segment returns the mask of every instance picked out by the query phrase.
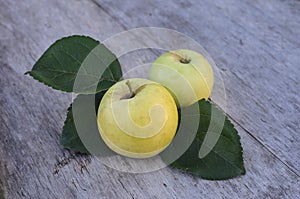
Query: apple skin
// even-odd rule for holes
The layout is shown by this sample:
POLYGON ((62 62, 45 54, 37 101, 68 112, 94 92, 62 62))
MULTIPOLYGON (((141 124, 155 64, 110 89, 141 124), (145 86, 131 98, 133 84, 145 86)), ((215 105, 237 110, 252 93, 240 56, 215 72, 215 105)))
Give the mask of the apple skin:
POLYGON ((97 118, 98 127, 101 137, 108 147, 117 153, 130 158, 148 158, 156 155, 165 149, 171 142, 176 133, 178 122, 178 113, 175 101, 172 96, 166 88, 159 84, 146 79, 134 78, 121 81, 112 86, 105 94, 102 99, 99 106, 97 118))
POLYGON ((190 105, 194 103, 203 98, 207 99, 210 95, 213 85, 214 80, 213 76, 213 72, 212 68, 206 58, 200 54, 194 51, 190 50, 182 49, 178 49, 180 50, 171 51, 164 54, 157 58, 153 64, 150 71, 149 79, 153 81, 157 82, 168 88, 175 98, 176 102, 179 107, 185 107, 190 105))

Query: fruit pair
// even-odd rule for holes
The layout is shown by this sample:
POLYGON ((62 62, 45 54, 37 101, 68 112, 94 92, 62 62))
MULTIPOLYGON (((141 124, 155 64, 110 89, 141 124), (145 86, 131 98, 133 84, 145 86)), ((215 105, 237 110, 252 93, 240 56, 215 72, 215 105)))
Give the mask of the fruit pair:
POLYGON ((124 80, 117 83, 110 88, 103 97, 99 106, 97 119, 99 132, 102 138, 109 148, 119 154, 133 158, 147 158, 156 155, 165 149, 171 142, 176 132, 178 121, 177 105, 179 108, 188 106, 203 98, 207 99, 211 92, 213 84, 213 72, 209 63, 202 55, 190 50, 177 50, 168 52, 159 57, 153 64, 149 76, 149 80, 136 78, 124 80))

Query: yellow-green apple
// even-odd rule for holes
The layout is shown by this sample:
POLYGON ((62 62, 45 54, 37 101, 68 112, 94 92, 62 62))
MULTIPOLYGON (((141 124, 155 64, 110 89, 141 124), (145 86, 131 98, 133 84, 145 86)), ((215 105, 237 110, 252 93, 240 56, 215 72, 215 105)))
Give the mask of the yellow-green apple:
POLYGON ((156 155, 165 149, 170 143, 175 135, 178 123, 178 114, 176 104, 170 92, 163 86, 155 82, 149 80, 137 78, 122 80, 114 85, 106 92, 101 101, 99 106, 97 118, 98 127, 101 137, 108 147, 117 153, 132 158, 148 158, 156 155))
POLYGON ((213 77, 213 71, 207 59, 203 55, 191 50, 181 49, 179 50, 171 51, 164 54, 157 58, 151 67, 149 79, 153 81, 157 82, 163 85, 171 91, 176 100, 177 105, 181 107, 185 107, 190 105, 194 103, 203 98, 207 99, 210 95, 213 85, 214 78, 213 77))

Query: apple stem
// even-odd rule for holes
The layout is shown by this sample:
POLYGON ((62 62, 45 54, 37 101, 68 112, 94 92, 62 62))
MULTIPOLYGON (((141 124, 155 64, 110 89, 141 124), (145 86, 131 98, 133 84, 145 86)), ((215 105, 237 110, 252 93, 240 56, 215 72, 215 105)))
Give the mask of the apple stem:
POLYGON ((129 97, 127 98, 129 99, 134 97, 135 95, 135 93, 133 92, 129 81, 126 81, 126 85, 128 86, 130 93, 129 97))
POLYGON ((182 57, 180 60, 181 63, 185 64, 189 64, 191 60, 191 59, 186 57, 182 57))
POLYGON ((171 52, 172 55, 179 61, 181 62, 179 63, 188 64, 191 62, 191 58, 187 58, 189 57, 186 55, 182 55, 175 52, 171 52))
POLYGON ((128 86, 130 93, 125 95, 126 96, 124 96, 120 98, 121 100, 124 99, 129 99, 133 98, 136 94, 136 93, 132 91, 132 89, 130 85, 130 82, 128 81, 126 81, 126 85, 128 86))

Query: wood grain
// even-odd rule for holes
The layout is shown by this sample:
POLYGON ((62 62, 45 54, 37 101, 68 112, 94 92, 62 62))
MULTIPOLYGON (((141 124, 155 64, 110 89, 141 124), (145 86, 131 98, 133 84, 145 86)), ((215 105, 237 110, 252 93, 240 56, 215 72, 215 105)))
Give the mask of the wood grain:
MULTIPOLYGON (((2 189, 4 198, 202 198, 295 198, 300 195, 300 187, 299 109, 299 68, 300 2, 291 0, 285 1, 214 1, 151 1, 147 2, 137 1, 45 1, 8 1, 0 0, 0 103, 0 199, 2 189), (73 153, 63 149, 59 144, 59 138, 65 115, 65 111, 72 99, 71 95, 50 89, 23 74, 30 69, 35 61, 51 43, 63 36, 74 34, 82 34, 89 35, 102 41, 110 36, 127 29, 143 26, 157 26, 175 29, 190 36, 204 46, 214 59, 221 70, 226 87, 227 101, 227 111, 239 131, 244 149, 245 164, 247 172, 245 176, 226 181, 205 181, 170 168, 166 168, 152 173, 136 174, 119 172, 103 165, 97 158, 73 153)), ((120 59, 125 68, 151 61, 155 58, 154 52, 146 50, 125 55, 120 59)))
POLYGON ((300 81, 299 76, 300 72, 298 67, 300 52, 300 17, 299 13, 300 3, 295 1, 279 2, 275 1, 262 3, 258 1, 241 2, 237 4, 232 1, 202 1, 197 6, 191 1, 174 2, 166 1, 152 1, 146 6, 140 1, 135 1, 127 4, 116 1, 112 4, 109 0, 104 3, 99 1, 100 6, 113 15, 120 15, 120 23, 124 24, 128 29, 143 26, 155 26, 171 28, 187 34, 204 46, 214 59, 217 65, 221 69, 226 89, 228 114, 273 153, 290 166, 300 176, 300 158, 299 131, 300 121, 299 106, 300 102, 298 85, 300 81), (180 9, 180 12, 173 12, 180 9))

